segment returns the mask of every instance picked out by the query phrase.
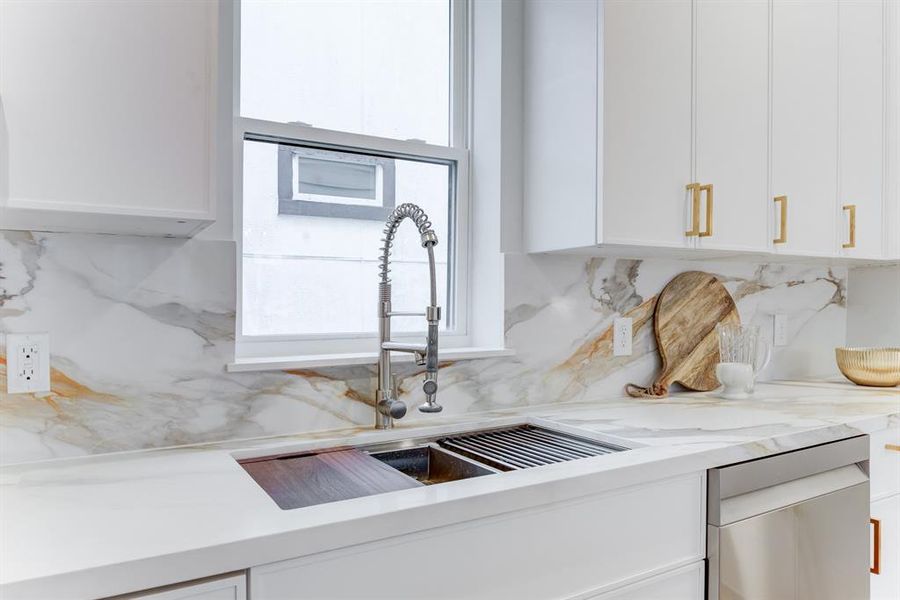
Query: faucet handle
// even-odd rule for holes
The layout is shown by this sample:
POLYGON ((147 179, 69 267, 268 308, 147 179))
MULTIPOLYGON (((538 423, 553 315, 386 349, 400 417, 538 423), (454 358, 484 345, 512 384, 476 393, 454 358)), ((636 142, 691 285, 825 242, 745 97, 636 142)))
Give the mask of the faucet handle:
POLYGON ((378 405, 378 409, 383 415, 388 416, 394 419, 400 419, 406 414, 407 410, 406 404, 402 401, 394 399, 384 399, 378 405))

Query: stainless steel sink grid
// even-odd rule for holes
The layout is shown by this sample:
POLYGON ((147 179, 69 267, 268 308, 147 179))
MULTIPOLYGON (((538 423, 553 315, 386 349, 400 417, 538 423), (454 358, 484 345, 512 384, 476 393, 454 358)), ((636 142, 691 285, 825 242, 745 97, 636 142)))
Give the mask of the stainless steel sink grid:
POLYGON ((592 440, 530 425, 522 425, 510 428, 464 434, 439 439, 437 443, 442 447, 492 467, 505 471, 516 470, 619 452, 628 449, 617 445, 592 440))

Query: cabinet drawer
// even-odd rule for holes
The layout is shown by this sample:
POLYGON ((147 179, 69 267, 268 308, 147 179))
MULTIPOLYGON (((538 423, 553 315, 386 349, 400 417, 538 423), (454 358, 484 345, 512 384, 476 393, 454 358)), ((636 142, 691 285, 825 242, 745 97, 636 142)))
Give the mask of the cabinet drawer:
MULTIPOLYGON (((322 599, 374 597, 429 599, 563 598, 588 596, 614 584, 660 574, 673 566, 703 559, 704 551, 705 474, 698 473, 449 526, 255 568, 251 572, 251 596, 254 600, 315 598, 322 599)), ((548 502, 553 498, 552 484, 547 487, 548 502)))
POLYGON ((893 427, 870 434, 870 480, 871 498, 875 500, 890 495, 900 493, 900 427, 893 427))
POLYGON ((699 561, 687 566, 629 585, 625 587, 595 596, 590 596, 583 600, 703 600, 705 593, 705 561, 699 561))

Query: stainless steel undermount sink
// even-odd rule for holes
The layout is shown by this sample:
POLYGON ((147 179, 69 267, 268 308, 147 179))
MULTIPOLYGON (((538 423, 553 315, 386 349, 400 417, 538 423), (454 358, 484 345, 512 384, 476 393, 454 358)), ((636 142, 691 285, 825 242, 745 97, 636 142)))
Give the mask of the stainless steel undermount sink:
POLYGON ((497 470, 480 464, 456 454, 448 452, 433 444, 429 444, 420 446, 368 453, 373 457, 426 485, 448 482, 491 474, 500 472, 497 470))
POLYGON ((465 432, 449 435, 414 438, 366 446, 323 449, 309 452, 239 460, 243 468, 276 502, 282 509, 291 509, 427 485, 439 484, 615 453, 628 448, 547 428, 526 424, 465 432))

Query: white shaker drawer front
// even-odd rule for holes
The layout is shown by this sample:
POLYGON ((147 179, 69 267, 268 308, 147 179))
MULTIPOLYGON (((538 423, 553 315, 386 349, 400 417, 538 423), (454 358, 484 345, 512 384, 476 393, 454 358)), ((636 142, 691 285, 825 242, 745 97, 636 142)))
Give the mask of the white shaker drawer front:
MULTIPOLYGON (((586 597, 618 583, 655 575, 675 566, 704 558, 705 473, 698 473, 674 478, 402 536, 251 569, 251 596, 254 600, 297 599, 393 598, 490 600, 586 597)), ((553 498, 552 484, 548 484, 548 500, 553 498)))
POLYGON ((871 499, 876 500, 889 495, 900 493, 900 427, 893 427, 870 434, 870 481, 871 499))
POLYGON ((583 600, 703 600, 705 593, 705 561, 698 561, 687 566, 602 594, 585 598, 583 600))
POLYGON ((872 600, 895 600, 900 597, 900 494, 871 503, 872 533, 872 548, 870 558, 871 569, 870 586, 872 600))

